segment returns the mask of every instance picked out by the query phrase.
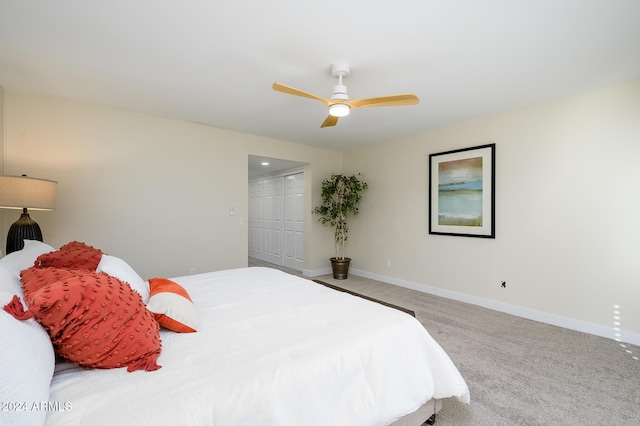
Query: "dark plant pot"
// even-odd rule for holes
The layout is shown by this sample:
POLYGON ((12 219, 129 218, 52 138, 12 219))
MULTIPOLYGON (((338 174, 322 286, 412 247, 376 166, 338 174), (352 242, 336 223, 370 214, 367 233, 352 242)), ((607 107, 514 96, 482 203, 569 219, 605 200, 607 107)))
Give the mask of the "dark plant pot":
POLYGON ((351 258, 343 258, 337 259, 339 258, 332 257, 330 259, 332 267, 333 273, 333 278, 339 280, 348 278, 348 272, 351 258))

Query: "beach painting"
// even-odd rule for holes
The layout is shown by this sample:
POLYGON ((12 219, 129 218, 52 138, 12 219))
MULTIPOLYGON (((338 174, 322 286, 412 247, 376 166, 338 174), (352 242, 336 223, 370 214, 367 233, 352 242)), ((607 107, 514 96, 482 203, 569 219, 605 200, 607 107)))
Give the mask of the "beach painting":
POLYGON ((438 224, 443 225, 476 226, 482 226, 483 218, 483 205, 482 201, 483 191, 483 178, 482 174, 483 166, 482 156, 465 159, 443 162, 438 165, 438 224))
POLYGON ((429 233, 436 234, 470 236, 494 238, 494 214, 495 200, 494 196, 495 160, 495 144, 440 153, 430 155, 429 217, 429 233))

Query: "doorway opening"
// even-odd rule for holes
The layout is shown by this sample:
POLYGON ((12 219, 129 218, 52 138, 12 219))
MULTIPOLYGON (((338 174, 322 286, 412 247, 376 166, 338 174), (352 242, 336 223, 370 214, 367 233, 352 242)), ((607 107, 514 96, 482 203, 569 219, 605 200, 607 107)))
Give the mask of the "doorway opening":
POLYGON ((248 244, 248 258, 265 262, 302 272, 304 265, 304 163, 249 155, 248 244))

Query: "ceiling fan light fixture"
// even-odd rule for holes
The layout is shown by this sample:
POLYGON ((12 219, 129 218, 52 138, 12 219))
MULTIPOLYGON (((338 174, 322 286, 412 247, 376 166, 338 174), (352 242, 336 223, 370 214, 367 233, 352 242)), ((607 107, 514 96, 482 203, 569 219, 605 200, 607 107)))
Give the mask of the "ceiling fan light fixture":
POLYGON ((334 104, 329 107, 329 113, 331 116, 338 117, 344 117, 350 114, 350 107, 346 104, 336 103, 338 104, 334 104))

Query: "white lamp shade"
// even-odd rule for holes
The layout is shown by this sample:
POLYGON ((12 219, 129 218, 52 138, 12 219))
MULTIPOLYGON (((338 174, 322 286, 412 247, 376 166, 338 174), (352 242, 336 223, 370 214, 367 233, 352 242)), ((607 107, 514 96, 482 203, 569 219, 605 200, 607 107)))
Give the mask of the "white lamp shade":
POLYGON ((33 178, 24 176, 0 176, 0 208, 11 209, 20 209, 27 208, 33 210, 54 210, 56 197, 57 186, 57 182, 49 180, 33 178))
POLYGON ((343 117, 349 115, 350 109, 350 108, 347 104, 343 104, 337 103, 339 104, 334 104, 330 106, 329 110, 329 114, 332 116, 339 117, 343 117))

